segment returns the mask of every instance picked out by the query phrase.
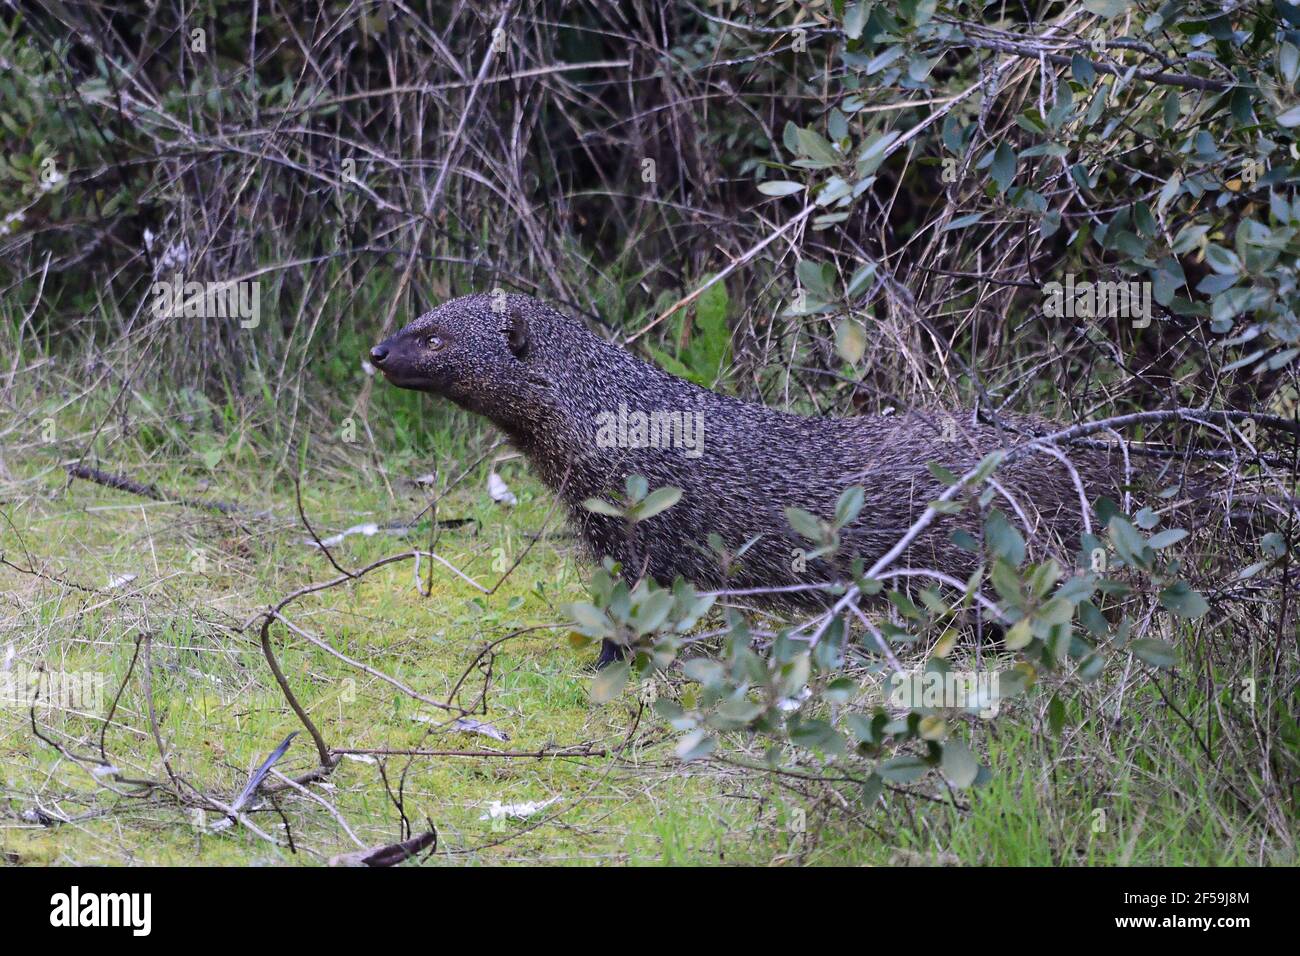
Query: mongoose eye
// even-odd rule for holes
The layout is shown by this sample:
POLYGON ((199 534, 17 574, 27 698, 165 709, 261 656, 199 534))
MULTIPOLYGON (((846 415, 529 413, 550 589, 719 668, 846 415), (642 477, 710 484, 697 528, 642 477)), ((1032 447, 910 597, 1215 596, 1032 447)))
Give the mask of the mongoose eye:
POLYGON ((439 336, 433 335, 426 338, 426 345, 431 350, 440 350, 444 345, 444 341, 439 336))

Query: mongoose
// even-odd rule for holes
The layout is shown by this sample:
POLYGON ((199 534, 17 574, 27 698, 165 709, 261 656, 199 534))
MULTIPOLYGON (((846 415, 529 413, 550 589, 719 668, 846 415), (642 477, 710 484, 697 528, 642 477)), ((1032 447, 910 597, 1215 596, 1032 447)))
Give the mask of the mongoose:
MULTIPOLYGON (((495 294, 462 296, 426 313, 372 349, 369 359, 396 386, 439 394, 495 423, 527 457, 543 481, 562 499, 579 534, 597 560, 606 554, 621 562, 629 582, 644 573, 666 586, 680 575, 698 588, 779 588, 841 579, 855 556, 870 564, 888 550, 945 488, 928 467, 932 461, 959 475, 974 467, 987 452, 1023 440, 958 412, 845 418, 804 417, 719 394, 673 376, 592 333, 583 324, 528 296, 495 294), (792 531, 784 510, 789 505, 829 520, 842 491, 857 484, 865 489, 865 505, 856 521, 843 529, 836 558, 802 559, 816 545, 792 531), (651 489, 670 485, 683 491, 677 505, 637 525, 631 537, 624 520, 589 511, 582 503, 593 496, 616 502, 628 475, 643 475, 651 489), (731 553, 757 538, 725 581, 716 555, 704 544, 715 531, 731 553)), ((1122 470, 1111 468, 1104 450, 1069 450, 1079 482, 1057 458, 1043 452, 1022 457, 997 473, 1001 507, 1027 538, 1078 543, 1082 491, 1090 506, 1099 493, 1111 493, 1122 470)), ((979 559, 953 542, 954 529, 978 533, 979 517, 972 508, 939 517, 900 558, 895 568, 933 569, 964 580, 979 559)), ((796 591, 771 595, 768 603, 808 607, 825 601, 824 591, 796 591)), ((1017 416, 1015 425, 1036 434, 1052 430, 1045 422, 1017 416)), ((616 648, 604 647, 602 662, 615 655, 616 648)))

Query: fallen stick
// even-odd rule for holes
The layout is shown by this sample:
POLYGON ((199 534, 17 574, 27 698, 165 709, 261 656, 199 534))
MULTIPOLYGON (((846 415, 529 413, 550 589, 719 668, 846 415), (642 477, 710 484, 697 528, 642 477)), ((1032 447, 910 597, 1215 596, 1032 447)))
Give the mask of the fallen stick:
MULTIPOLYGON (((154 484, 143 484, 123 474, 109 473, 83 465, 73 464, 66 468, 69 478, 78 478, 160 502, 198 509, 214 511, 229 516, 241 515, 262 518, 272 518, 274 513, 268 511, 252 511, 239 504, 220 500, 193 498, 169 493, 154 484)), ((441 519, 436 523, 436 527, 452 529, 471 524, 479 524, 479 519, 470 517, 441 519)), ((375 525, 376 530, 391 530, 395 532, 415 530, 415 526, 402 522, 392 522, 383 526, 375 525)), ((344 536, 325 539, 327 543, 335 543, 344 536)), ((356 533, 364 526, 357 526, 344 533, 356 533)), ((305 542, 312 545, 317 542, 305 542)))
POLYGON ((153 484, 145 485, 121 474, 111 474, 83 465, 75 464, 67 467, 67 472, 70 478, 78 478, 160 502, 179 504, 186 507, 215 511, 226 515, 243 514, 251 514, 260 517, 271 517, 270 512, 250 512, 237 504, 211 499, 197 499, 167 494, 153 484))
POLYGON ((432 756, 445 757, 545 759, 550 758, 605 757, 609 752, 604 748, 583 747, 570 749, 543 749, 535 751, 498 751, 485 749, 467 750, 443 750, 416 748, 395 749, 379 748, 331 748, 331 754, 359 756, 432 756))

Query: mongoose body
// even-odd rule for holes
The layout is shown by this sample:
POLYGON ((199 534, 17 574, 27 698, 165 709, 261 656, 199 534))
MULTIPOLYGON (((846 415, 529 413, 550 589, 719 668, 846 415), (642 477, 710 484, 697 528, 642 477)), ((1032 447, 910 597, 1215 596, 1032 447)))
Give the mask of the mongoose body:
MULTIPOLYGON (((474 295, 453 300, 419 318, 372 350, 371 360, 396 385, 440 394, 494 422, 529 460, 542 480, 562 499, 576 528, 595 557, 613 556, 631 580, 644 573, 667 585, 680 575, 700 588, 784 589, 843 577, 853 557, 869 565, 888 550, 945 488, 928 467, 932 461, 958 475, 974 467, 987 452, 1025 439, 973 421, 969 413, 919 413, 855 418, 802 417, 716 393, 662 371, 592 333, 581 323, 530 297, 474 295), (828 520, 842 491, 862 485, 866 501, 857 520, 841 530, 838 556, 830 561, 800 557, 817 546, 791 530, 784 508, 796 507, 828 520), (633 536, 622 519, 591 512, 582 503, 593 496, 616 502, 628 475, 643 475, 651 489, 670 485, 683 491, 678 504, 637 525, 633 536), (714 532, 732 553, 757 538, 725 581, 717 556, 705 544, 714 532)), ((1083 507, 1116 485, 1103 451, 1070 451, 1077 475, 1049 453, 1028 454, 997 473, 1001 508, 1030 540, 1077 543, 1083 507)), ((979 559, 952 542, 958 527, 978 534, 979 516, 969 509, 934 521, 893 567, 930 569, 964 579, 979 559)), ((823 592, 785 590, 769 595, 771 602, 807 606, 825 600, 823 592)), ((1044 422, 1016 416, 1015 427, 1035 434, 1051 430, 1044 422)))

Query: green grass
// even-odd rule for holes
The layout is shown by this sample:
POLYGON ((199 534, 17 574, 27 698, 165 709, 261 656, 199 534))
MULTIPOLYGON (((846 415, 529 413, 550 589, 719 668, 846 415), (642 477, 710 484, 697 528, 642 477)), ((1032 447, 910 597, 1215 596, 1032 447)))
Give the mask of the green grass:
MULTIPOLYGON (((491 585, 503 555, 512 562, 536 531, 549 530, 491 597, 436 566, 427 598, 416 591, 408 561, 289 605, 287 616, 337 649, 434 699, 443 699, 487 643, 530 627, 498 648, 489 682, 475 669, 457 698, 465 704, 484 694, 478 718, 511 735, 508 743, 437 726, 443 715, 277 626, 272 631, 281 667, 329 745, 342 748, 526 751, 589 747, 618 756, 522 758, 453 756, 384 758, 387 789, 375 758, 344 758, 314 795, 283 792, 250 818, 283 844, 291 833, 297 854, 238 825, 218 832, 162 789, 149 797, 113 792, 32 732, 25 708, 0 707, 0 859, 23 864, 311 864, 357 848, 338 818, 368 847, 400 839, 397 793, 412 827, 437 826, 441 864, 950 864, 1069 865, 1294 863, 1294 819, 1277 825, 1256 766, 1207 762, 1188 728, 1163 704, 1145 676, 1128 675, 1121 721, 1110 720, 1118 671, 1085 690, 1045 682, 993 721, 972 724, 971 739, 993 771, 991 783, 956 797, 930 777, 915 795, 892 794, 866 814, 824 789, 718 762, 683 765, 673 756, 674 736, 630 691, 603 708, 588 700, 592 649, 569 646, 560 605, 584 594, 585 569, 540 486, 516 460, 498 467, 521 501, 509 510, 488 500, 482 466, 440 504, 440 517, 477 517, 480 527, 440 531, 436 550, 470 577, 491 585), (480 819, 490 803, 552 800, 543 814, 498 828, 480 819), (1066 697, 1068 717, 1058 736, 1047 732, 1044 711, 1052 692, 1066 697), (41 826, 35 812, 71 821, 41 826)), ((297 522, 292 480, 264 463, 276 455, 234 414, 222 462, 209 471, 173 439, 106 438, 103 463, 180 494, 236 500, 273 513, 268 519, 233 520, 80 482, 66 489, 58 464, 74 446, 35 446, 8 458, 0 543, 6 560, 96 590, 89 592, 0 566, 0 655, 14 648, 13 666, 102 673, 107 687, 104 706, 87 714, 37 708, 41 733, 83 754, 95 754, 108 703, 126 681, 104 748, 123 776, 168 781, 152 731, 142 661, 126 679, 139 635, 150 634, 152 702, 170 766, 182 792, 232 800, 254 767, 289 733, 303 730, 269 673, 250 620, 292 589, 336 575, 297 522), (127 586, 105 590, 110 578, 137 575, 127 586)), ((417 455, 389 460, 383 476, 359 448, 341 447, 324 433, 311 446, 303 504, 321 536, 361 522, 407 519, 422 510, 424 493, 401 479, 430 470, 417 455)), ((438 410, 427 418, 444 476, 458 473, 491 439, 438 410)), ((351 536, 334 552, 351 569, 430 540, 427 531, 408 538, 351 536)), ((277 770, 296 775, 316 765, 311 740, 301 732, 277 770)), ((79 435, 94 424, 71 409, 58 420, 59 434, 79 435)), ((763 742, 732 740, 733 753, 760 754, 763 742)), ((687 683, 674 671, 666 693, 678 694, 687 683)), ((189 448, 216 437, 185 434, 189 448)))

